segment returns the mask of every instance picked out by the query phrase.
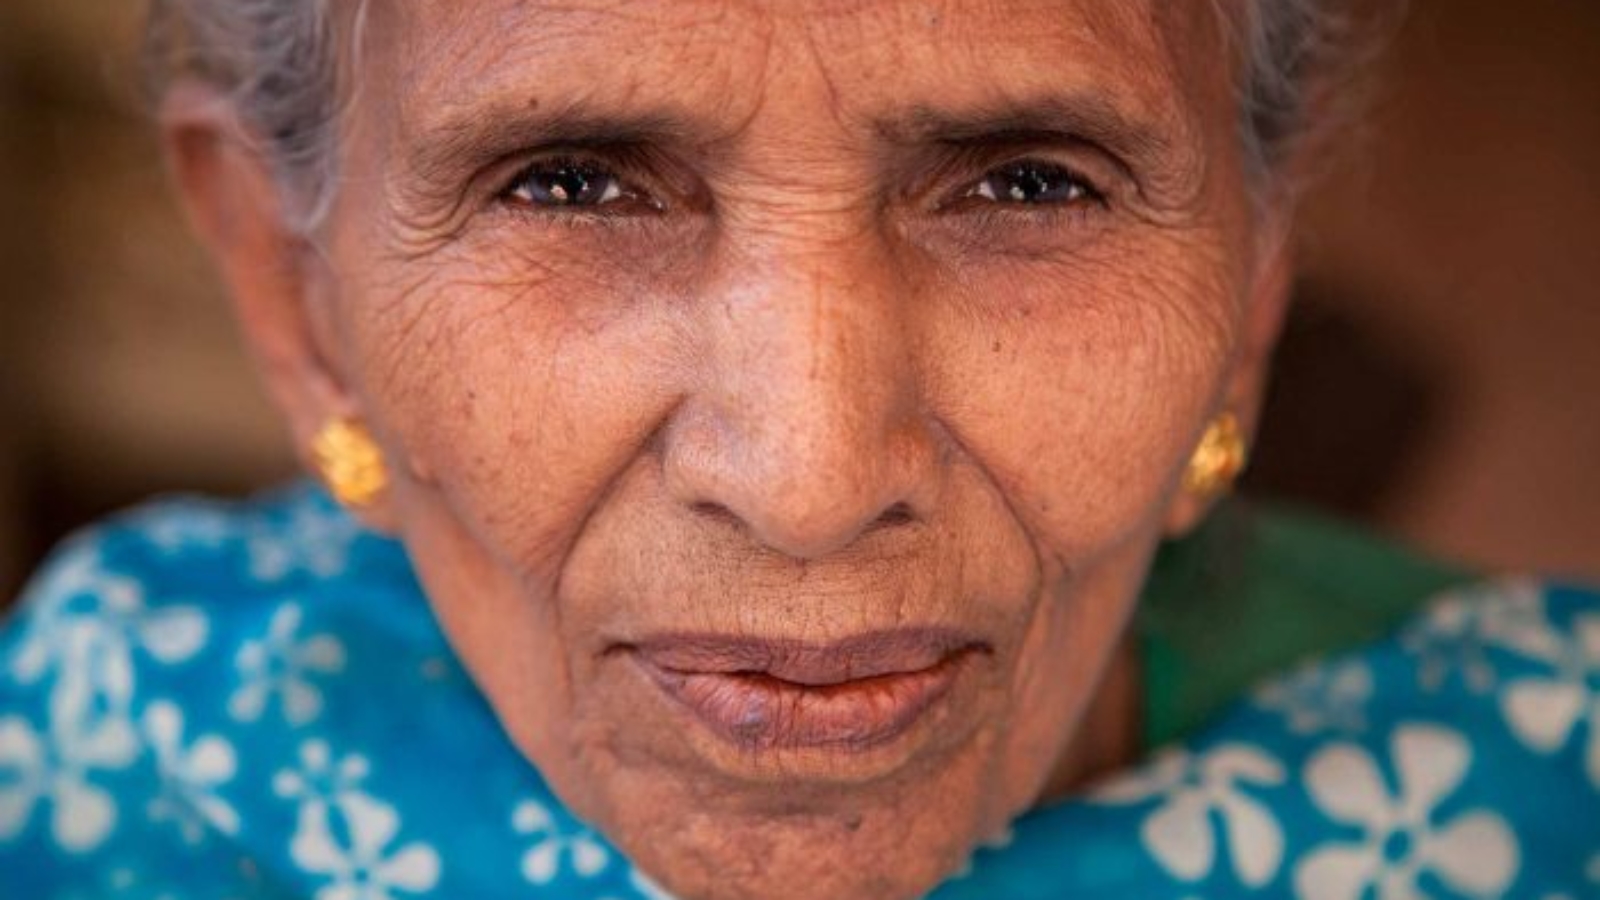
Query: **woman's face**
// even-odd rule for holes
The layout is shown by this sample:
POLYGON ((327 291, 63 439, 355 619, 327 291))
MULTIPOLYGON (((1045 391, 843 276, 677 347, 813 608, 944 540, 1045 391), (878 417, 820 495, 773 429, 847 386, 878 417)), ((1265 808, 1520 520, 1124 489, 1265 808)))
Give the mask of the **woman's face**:
MULTIPOLYGON (((303 431, 341 411, 363 416, 385 449, 395 481, 372 515, 406 541, 444 628, 516 743, 564 798, 671 888, 692 896, 894 897, 922 892, 1122 730, 1134 695, 1105 687, 1129 668, 1125 628, 1155 543, 1199 514, 1176 485, 1205 421, 1224 407, 1248 413, 1279 301, 1247 192, 1223 32, 1210 1, 1067 0, 942 3, 842 2, 415 0, 371 3, 355 62, 359 80, 345 126, 337 201, 297 290, 319 374, 274 368, 276 389, 303 431)), ((297 333, 247 300, 244 320, 270 362, 297 333)))

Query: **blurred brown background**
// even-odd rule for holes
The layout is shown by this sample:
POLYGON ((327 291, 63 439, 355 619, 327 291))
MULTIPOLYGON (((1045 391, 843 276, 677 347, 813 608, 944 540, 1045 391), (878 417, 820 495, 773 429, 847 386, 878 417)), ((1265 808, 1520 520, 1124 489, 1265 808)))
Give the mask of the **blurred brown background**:
MULTIPOLYGON (((1490 567, 1532 568, 1600 578, 1600 4, 1571 0, 1415 0, 1413 15, 1397 42, 1367 134, 1351 134, 1349 149, 1307 205, 1304 276, 1249 489, 1314 502, 1444 555, 1490 567)), ((217 285, 172 207, 140 103, 132 58, 142 3, 8 0, 0 11, 0 607, 46 548, 69 528, 155 492, 179 489, 242 492, 292 473, 286 441, 240 355, 217 285)))

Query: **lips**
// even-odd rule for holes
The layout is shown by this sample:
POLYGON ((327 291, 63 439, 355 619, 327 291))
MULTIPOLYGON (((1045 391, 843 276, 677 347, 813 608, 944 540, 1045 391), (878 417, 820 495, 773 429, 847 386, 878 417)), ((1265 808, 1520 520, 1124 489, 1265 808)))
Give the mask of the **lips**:
POLYGON ((683 707, 717 736, 744 749, 828 748, 855 752, 883 745, 908 732, 953 689, 966 660, 986 646, 969 635, 938 629, 903 629, 861 635, 828 644, 692 635, 665 636, 622 647, 668 697, 683 707))

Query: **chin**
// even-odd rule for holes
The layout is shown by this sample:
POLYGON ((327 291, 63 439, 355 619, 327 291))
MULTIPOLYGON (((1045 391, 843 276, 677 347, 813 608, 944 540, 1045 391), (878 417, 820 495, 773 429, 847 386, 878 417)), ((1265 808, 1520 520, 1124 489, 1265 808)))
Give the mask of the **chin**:
MULTIPOLYGON (((721 728, 717 715, 686 707, 632 661, 621 659, 595 693, 614 702, 633 697, 638 704, 577 716, 558 764, 541 766, 553 788, 654 880, 681 900, 799 900, 891 900, 924 896, 965 866, 976 846, 996 837, 1036 799, 1061 747, 1045 736, 1069 732, 1069 723, 1052 716, 1035 716, 1018 728, 1004 667, 981 653, 958 652, 954 657, 961 669, 946 692, 919 710, 912 723, 873 732, 865 742, 816 743, 814 731, 759 733, 756 741, 721 728)), ((1070 710, 1070 701, 1046 708, 1070 710)))
POLYGON ((733 783, 719 775, 705 778, 643 773, 620 775, 615 802, 605 804, 599 824, 646 873, 681 900, 815 900, 897 900, 923 897, 960 869, 980 843, 1003 832, 1006 823, 1028 800, 1019 792, 1007 803, 1004 787, 994 784, 982 747, 973 746, 934 772, 921 766, 861 785, 805 782, 761 786, 733 783))

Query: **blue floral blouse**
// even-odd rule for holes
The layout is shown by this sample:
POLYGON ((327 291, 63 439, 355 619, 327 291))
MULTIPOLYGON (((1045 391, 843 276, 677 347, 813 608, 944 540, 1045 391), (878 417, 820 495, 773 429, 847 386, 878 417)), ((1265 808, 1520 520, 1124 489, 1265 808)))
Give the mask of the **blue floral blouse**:
MULTIPOLYGON (((70 542, 40 576, 0 637, 0 898, 397 900, 495 897, 636 900, 667 897, 601 837, 565 810, 508 740, 443 640, 399 545, 362 530, 316 489, 300 488, 245 505, 176 500, 138 511, 70 542)), ((935 894, 936 898, 1164 898, 1293 897, 1323 900, 1514 897, 1553 900, 1600 898, 1600 595, 1513 578, 1445 594, 1390 638, 1303 667, 1261 686, 1203 729, 1076 800, 1031 813, 935 894)))

